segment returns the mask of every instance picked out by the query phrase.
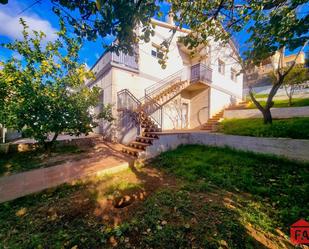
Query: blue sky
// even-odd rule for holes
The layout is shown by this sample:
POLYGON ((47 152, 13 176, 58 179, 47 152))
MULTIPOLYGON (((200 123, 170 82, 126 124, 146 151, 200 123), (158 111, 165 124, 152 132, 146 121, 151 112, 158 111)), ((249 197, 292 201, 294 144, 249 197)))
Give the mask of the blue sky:
MULTIPOLYGON (((17 23, 20 17, 24 18, 31 29, 37 30, 41 30, 47 34, 47 39, 52 40, 56 37, 55 33, 58 29, 58 18, 52 11, 52 6, 49 1, 43 0, 38 4, 36 4, 22 13, 20 13, 36 1, 32 0, 25 0, 21 1, 13 0, 9 0, 9 4, 5 5, 0 5, 0 43, 20 38, 21 34, 21 26, 17 23)), ((112 37, 108 37, 103 40, 101 38, 94 42, 85 41, 80 53, 81 62, 86 63, 90 68, 104 51, 102 44, 103 42, 109 44, 113 39, 112 37)), ((239 43, 240 47, 243 47, 243 43, 249 35, 242 31, 235 39, 239 43)), ((6 59, 12 55, 10 51, 0 48, 0 60, 6 59)), ((162 10, 167 14, 169 6, 166 4, 162 4, 162 10)), ((308 4, 299 11, 306 14, 309 10, 308 4)), ((19 56, 14 54, 12 56, 19 56)))
MULTIPOLYGON (((21 26, 17 23, 20 17, 24 18, 27 22, 31 29, 37 30, 41 30, 47 35, 47 39, 52 40, 56 37, 55 33, 59 27, 58 22, 58 18, 52 11, 52 6, 49 1, 44 0, 39 4, 37 4, 20 14, 20 13, 34 2, 34 0, 27 0, 21 1, 13 0, 9 0, 9 4, 0 6, 0 43, 20 38, 21 32, 21 26)), ((104 51, 102 46, 102 42, 109 43, 114 39, 110 37, 103 40, 99 39, 95 42, 90 42, 86 41, 80 51, 80 55, 81 61, 86 63, 90 68, 104 51)), ((7 58, 12 55, 11 51, 1 48, 0 49, 0 60, 7 58)))

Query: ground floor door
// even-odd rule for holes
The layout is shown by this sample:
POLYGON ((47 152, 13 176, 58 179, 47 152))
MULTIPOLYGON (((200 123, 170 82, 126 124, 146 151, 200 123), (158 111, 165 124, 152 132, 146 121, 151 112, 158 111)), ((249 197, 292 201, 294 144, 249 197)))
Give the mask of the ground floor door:
POLYGON ((182 103, 181 116, 182 114, 181 123, 181 128, 188 128, 189 123, 188 121, 189 111, 189 107, 188 103, 182 103))

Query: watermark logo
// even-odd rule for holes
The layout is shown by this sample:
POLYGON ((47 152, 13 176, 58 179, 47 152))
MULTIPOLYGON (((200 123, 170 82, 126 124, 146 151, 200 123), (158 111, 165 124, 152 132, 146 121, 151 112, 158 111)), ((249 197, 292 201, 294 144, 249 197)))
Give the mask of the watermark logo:
POLYGON ((291 242, 297 245, 298 244, 309 244, 309 223, 303 219, 298 220, 298 221, 291 225, 290 232, 290 234, 291 242))

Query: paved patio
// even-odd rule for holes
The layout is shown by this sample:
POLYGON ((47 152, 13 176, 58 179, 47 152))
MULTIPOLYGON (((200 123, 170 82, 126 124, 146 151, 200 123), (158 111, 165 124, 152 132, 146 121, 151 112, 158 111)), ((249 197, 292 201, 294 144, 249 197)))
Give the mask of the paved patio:
POLYGON ((97 147, 97 152, 90 158, 77 161, 70 161, 63 164, 51 167, 38 169, 16 174, 10 176, 0 177, 0 203, 14 199, 49 188, 57 186, 61 184, 66 183, 89 176, 108 173, 113 173, 129 167, 133 162, 132 158, 121 153, 121 146, 122 145, 104 142, 99 144, 97 147))

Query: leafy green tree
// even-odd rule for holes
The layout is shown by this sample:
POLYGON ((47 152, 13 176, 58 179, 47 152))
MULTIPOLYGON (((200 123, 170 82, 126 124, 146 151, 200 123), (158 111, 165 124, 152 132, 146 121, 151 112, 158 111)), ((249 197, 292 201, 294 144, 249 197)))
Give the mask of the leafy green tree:
MULTIPOLYGON (((88 71, 84 65, 78 63, 78 52, 81 45, 80 40, 71 38, 67 36, 67 32, 63 22, 60 22, 61 28, 58 34, 58 38, 53 42, 44 43, 45 33, 36 31, 29 33, 29 29, 24 20, 20 19, 20 22, 23 27, 23 39, 20 41, 16 40, 11 43, 2 44, 2 46, 15 52, 21 55, 22 59, 11 58, 5 62, 1 62, 2 69, 0 73, 0 100, 1 104, 0 117, 0 123, 9 128, 13 128, 23 132, 28 137, 32 137, 41 143, 48 147, 54 143, 60 133, 65 132, 74 135, 87 134, 98 124, 94 121, 98 118, 95 114, 90 114, 89 109, 98 105, 100 89, 95 87, 91 89, 85 85, 85 80, 94 78, 92 72, 88 71), (48 143, 48 135, 53 134, 52 140, 48 143)), ((106 111, 99 117, 112 122, 111 112, 106 111)))
MULTIPOLYGON (((242 70, 245 75, 247 69, 274 55, 276 51, 282 51, 286 48, 292 50, 299 49, 304 46, 309 37, 309 17, 308 12, 304 15, 298 14, 298 10, 308 4, 307 0, 286 0, 246 1, 238 2, 230 0, 221 0, 209 1, 205 0, 195 1, 169 0, 170 11, 178 28, 188 27, 193 31, 180 39, 191 50, 197 49, 200 45, 207 45, 211 39, 225 43, 231 42, 231 38, 243 31, 248 31, 249 37, 245 43, 247 47, 242 55, 234 55, 242 66, 242 70)), ((94 39, 98 36, 104 37, 108 34, 114 35, 119 43, 112 45, 111 49, 121 50, 133 53, 132 45, 140 40, 149 41, 149 37, 154 33, 150 20, 154 15, 161 16, 161 7, 162 1, 143 1, 139 0, 123 1, 105 1, 101 0, 91 1, 80 1, 50 0, 56 5, 54 9, 56 13, 65 17, 69 24, 73 27, 77 35, 90 39, 94 39), (139 25, 144 25, 140 33, 136 33, 134 28, 139 25), (77 18, 70 15, 71 11, 76 11, 80 13, 77 18)), ((264 123, 272 123, 272 118, 270 110, 273 105, 273 98, 278 90, 282 85, 287 74, 294 67, 293 63, 288 71, 281 67, 276 69, 276 83, 274 83, 264 107, 260 104, 251 92, 250 96, 264 117, 264 123)), ((168 57, 169 47, 177 28, 172 28, 171 37, 163 41, 161 45, 165 54, 163 60, 159 60, 163 68, 168 57)))
MULTIPOLYGON (((207 45, 210 40, 220 41, 223 45, 231 42, 231 38, 245 31, 249 34, 245 42, 246 48, 241 56, 235 55, 243 67, 242 72, 246 74, 247 69, 274 55, 276 51, 281 51, 285 48, 291 50, 299 49, 304 46, 309 37, 309 15, 306 11, 303 15, 299 10, 308 7, 308 0, 246 0, 242 1, 224 0, 216 0, 212 1, 204 0, 194 1, 172 0, 165 1, 137 0, 116 1, 112 0, 50 0, 54 7, 54 12, 65 19, 67 24, 71 26, 76 34, 89 40, 94 40, 100 37, 104 38, 109 35, 115 36, 117 42, 106 48, 117 52, 121 50, 132 55, 134 51, 134 45, 140 41, 148 42, 155 31, 150 19, 155 16, 162 16, 162 4, 168 3, 176 24, 179 28, 188 27, 193 31, 180 39, 190 50, 195 50, 201 45, 207 45), (137 26, 143 26, 137 33, 137 26)), ((272 123, 272 118, 270 110, 273 105, 273 98, 281 86, 289 70, 277 67, 277 82, 273 85, 265 106, 261 106, 252 93, 250 95, 257 107, 263 114, 265 123, 272 123)), ((176 32, 176 28, 171 28, 171 36, 161 43, 165 56, 158 61, 164 69, 168 56, 170 44, 176 32)), ((294 63, 290 68, 294 68, 294 63)))

